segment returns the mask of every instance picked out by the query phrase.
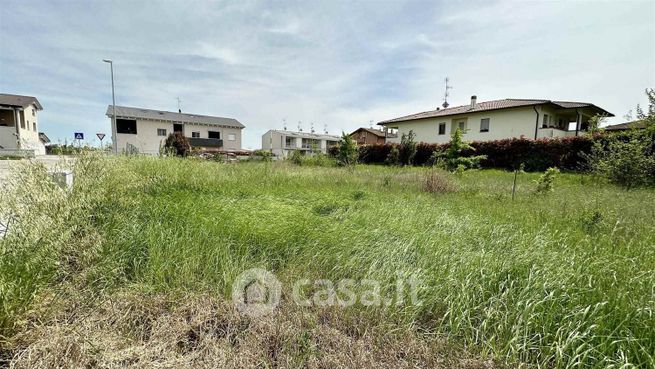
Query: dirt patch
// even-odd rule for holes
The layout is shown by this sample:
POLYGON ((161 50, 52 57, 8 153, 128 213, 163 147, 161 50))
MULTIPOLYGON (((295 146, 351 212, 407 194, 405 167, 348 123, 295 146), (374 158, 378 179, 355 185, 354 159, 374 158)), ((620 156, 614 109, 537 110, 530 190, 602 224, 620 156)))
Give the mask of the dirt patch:
POLYGON ((489 362, 478 360, 451 348, 442 341, 421 336, 410 330, 386 324, 377 324, 361 315, 337 309, 329 310, 310 310, 293 307, 283 307, 270 316, 252 319, 238 314, 229 302, 206 295, 182 298, 163 294, 129 293, 116 294, 95 304, 61 309, 44 323, 34 316, 12 340, 9 348, 11 368, 140 368, 147 367, 170 368, 478 368, 493 368, 489 362))

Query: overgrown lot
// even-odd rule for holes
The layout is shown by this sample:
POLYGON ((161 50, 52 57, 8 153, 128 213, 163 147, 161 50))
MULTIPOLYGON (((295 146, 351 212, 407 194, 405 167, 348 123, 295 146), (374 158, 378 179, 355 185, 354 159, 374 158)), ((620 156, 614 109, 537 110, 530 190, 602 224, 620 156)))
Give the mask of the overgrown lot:
POLYGON ((477 367, 500 365, 538 364, 547 367, 655 367, 655 191, 648 189, 626 191, 585 174, 559 174, 552 193, 535 194, 537 174, 519 174, 517 194, 512 201, 513 173, 489 170, 450 174, 427 168, 399 168, 372 166, 349 168, 298 167, 287 163, 222 164, 188 159, 82 157, 76 162, 76 184, 69 193, 50 183, 41 167, 25 167, 18 175, 11 190, 3 191, 0 215, 15 219, 8 235, 0 241, 0 320, 3 336, 3 356, 17 366, 52 365, 188 366, 201 365, 284 367, 376 366, 477 367), (289 287, 296 279, 375 279, 391 290, 398 275, 420 277, 419 304, 377 308, 300 308, 289 302, 289 287), (279 315, 254 321, 237 317, 228 304, 233 280, 241 271, 258 266, 274 272, 285 286, 279 315), (208 343, 211 339, 223 341, 224 349, 208 343))

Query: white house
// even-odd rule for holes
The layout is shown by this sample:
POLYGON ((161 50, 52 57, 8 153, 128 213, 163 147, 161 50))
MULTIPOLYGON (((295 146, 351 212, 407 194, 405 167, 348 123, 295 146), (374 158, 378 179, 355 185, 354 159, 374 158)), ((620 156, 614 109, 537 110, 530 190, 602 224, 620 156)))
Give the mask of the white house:
MULTIPOLYGON (((119 152, 135 152, 153 155, 158 154, 169 134, 175 132, 180 132, 188 138, 191 146, 206 151, 241 151, 242 131, 245 126, 235 119, 229 118, 155 110, 131 107, 116 106, 116 127, 112 127, 112 132, 116 132, 116 137, 111 139, 117 146, 119 152)), ((106 115, 111 119, 113 115, 113 108, 109 104, 106 115)))
POLYGON ((329 148, 337 144, 341 138, 334 135, 299 132, 280 130, 270 130, 262 136, 262 149, 271 151, 276 157, 287 157, 293 151, 300 151, 304 154, 311 154, 317 152, 326 153, 329 148))
POLYGON ((39 136, 38 112, 44 109, 35 97, 9 94, 0 94, 0 149, 5 151, 16 150, 31 150, 38 155, 45 155, 45 147, 39 136))
POLYGON ((377 123, 388 129, 398 129, 397 138, 388 138, 387 142, 400 142, 402 134, 412 131, 416 134, 416 141, 430 143, 449 143, 451 133, 460 128, 466 141, 485 141, 512 138, 527 138, 531 139, 575 136, 587 128, 589 119, 598 114, 610 117, 614 115, 590 103, 524 99, 508 99, 478 102, 476 96, 472 96, 469 105, 432 110, 388 120, 377 123))

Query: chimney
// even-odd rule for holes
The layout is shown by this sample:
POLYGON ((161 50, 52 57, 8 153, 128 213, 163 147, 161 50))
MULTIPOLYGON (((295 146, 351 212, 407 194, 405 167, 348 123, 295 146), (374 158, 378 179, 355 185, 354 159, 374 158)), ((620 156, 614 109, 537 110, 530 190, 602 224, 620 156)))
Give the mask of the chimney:
POLYGON ((477 96, 475 95, 473 95, 471 96, 470 109, 473 109, 475 107, 477 100, 477 96))

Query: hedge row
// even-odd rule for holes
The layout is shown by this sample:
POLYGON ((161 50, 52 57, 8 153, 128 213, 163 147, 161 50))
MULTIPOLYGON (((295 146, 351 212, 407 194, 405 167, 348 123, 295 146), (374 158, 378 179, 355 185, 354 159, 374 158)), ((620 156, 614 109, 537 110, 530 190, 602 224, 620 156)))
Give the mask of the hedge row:
MULTIPOLYGON (((566 170, 580 170, 584 162, 583 155, 590 152, 595 138, 584 136, 557 139, 541 139, 537 140, 523 139, 509 139, 481 142, 472 142, 471 146, 476 150, 464 153, 465 156, 476 155, 486 155, 486 159, 481 162, 483 168, 515 169, 522 163, 527 171, 543 171, 551 166, 566 170)), ((379 164, 384 163, 391 149, 396 144, 381 144, 359 146, 359 162, 366 164, 379 164)), ((441 151, 446 149, 449 144, 439 144, 417 143, 417 152, 414 159, 414 165, 426 165, 434 151, 441 151)))

